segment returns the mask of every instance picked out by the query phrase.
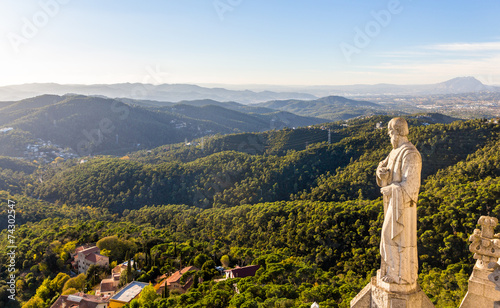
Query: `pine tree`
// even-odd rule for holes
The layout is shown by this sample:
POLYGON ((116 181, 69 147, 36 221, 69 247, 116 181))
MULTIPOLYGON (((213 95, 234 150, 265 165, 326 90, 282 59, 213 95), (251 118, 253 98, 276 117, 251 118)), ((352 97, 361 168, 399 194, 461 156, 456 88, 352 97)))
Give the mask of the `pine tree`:
POLYGON ((192 288, 196 289, 198 287, 199 281, 198 275, 196 272, 193 277, 193 283, 192 288))
POLYGON ((129 259, 127 265, 127 283, 129 283, 131 281, 132 273, 131 259, 129 259))
POLYGON ((170 295, 169 288, 168 290, 167 286, 165 282, 165 286, 162 293, 162 298, 168 298, 170 295))

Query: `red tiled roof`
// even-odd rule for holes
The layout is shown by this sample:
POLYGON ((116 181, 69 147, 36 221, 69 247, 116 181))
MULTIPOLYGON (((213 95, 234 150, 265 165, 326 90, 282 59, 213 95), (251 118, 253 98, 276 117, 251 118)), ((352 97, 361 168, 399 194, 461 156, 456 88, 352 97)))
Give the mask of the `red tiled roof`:
POLYGON ((106 256, 101 255, 96 253, 92 253, 88 255, 87 255, 85 259, 91 262, 96 263, 101 260, 106 260, 106 258, 109 262, 109 258, 106 256))
POLYGON ((100 251, 100 249, 96 246, 92 246, 94 247, 87 248, 83 250, 79 251, 80 252, 85 255, 87 255, 93 253, 99 253, 100 251))
POLYGON ((156 279, 158 280, 156 281, 160 281, 166 278, 167 278, 167 274, 164 274, 162 275, 156 279))
POLYGON ((181 270, 174 272, 171 276, 166 279, 161 283, 160 287, 164 287, 166 285, 164 284, 169 285, 173 283, 180 283, 180 280, 183 274, 189 271, 196 270, 196 271, 199 270, 199 269, 193 266, 188 266, 190 267, 186 267, 181 270))
POLYGON ((75 253, 77 253, 84 250, 89 248, 93 246, 87 245, 83 245, 81 246, 80 246, 75 249, 75 253))
POLYGON ((183 274, 189 271, 196 270, 198 270, 199 269, 193 266, 188 266, 190 267, 186 267, 179 271, 174 272, 170 277, 166 279, 167 284, 176 283, 178 283, 180 280, 183 274))

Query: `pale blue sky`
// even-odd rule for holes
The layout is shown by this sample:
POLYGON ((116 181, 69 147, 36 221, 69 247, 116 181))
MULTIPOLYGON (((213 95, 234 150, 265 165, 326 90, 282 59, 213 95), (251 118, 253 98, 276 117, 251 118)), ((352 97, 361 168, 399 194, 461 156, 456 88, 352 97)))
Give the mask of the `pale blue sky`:
POLYGON ((393 0, 311 0, 307 1, 273 0, 161 0, 154 1, 106 0, 3 0, 0 4, 0 85, 36 82, 78 83, 84 84, 130 82, 165 83, 221 83, 232 84, 333 85, 363 83, 396 83, 401 84, 438 82, 461 76, 474 76, 488 84, 500 84, 500 0, 479 1, 393 0), (373 15, 379 13, 380 19, 373 15))

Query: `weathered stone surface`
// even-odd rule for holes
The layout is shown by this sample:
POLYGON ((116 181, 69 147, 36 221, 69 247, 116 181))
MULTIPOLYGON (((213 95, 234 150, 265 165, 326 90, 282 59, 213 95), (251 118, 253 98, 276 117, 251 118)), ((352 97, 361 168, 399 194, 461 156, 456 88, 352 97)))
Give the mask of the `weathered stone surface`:
POLYGON ((500 275, 497 271, 499 267, 498 262, 500 247, 500 241, 494 233, 494 229, 499 222, 496 218, 485 216, 481 216, 478 222, 481 226, 481 230, 475 229, 469 239, 472 243, 469 247, 470 251, 474 253, 474 259, 477 260, 472 273, 469 279, 468 291, 459 308, 472 308, 495 307, 500 300, 500 292, 498 289, 500 275))
POLYGON ((416 281, 410 284, 409 283, 405 284, 388 283, 384 281, 383 282, 383 278, 381 274, 381 270, 377 271, 376 281, 378 286, 388 292, 395 293, 410 293, 414 292, 419 288, 417 283, 416 281))
POLYGON ((494 229, 498 223, 498 219, 493 217, 481 216, 478 221, 481 226, 481 230, 475 229, 473 234, 468 239, 472 242, 468 249, 475 254, 473 257, 477 260, 475 266, 481 269, 488 269, 489 263, 496 263, 500 255, 500 240, 494 233, 494 229))
POLYGON ((390 307, 397 308, 433 308, 434 306, 425 293, 420 288, 418 285, 411 290, 400 292, 392 292, 384 288, 384 284, 377 277, 373 277, 371 282, 352 300, 350 304, 352 308, 386 308, 390 307))
POLYGON ((417 214, 416 207, 420 185, 422 164, 421 157, 417 149, 407 140, 408 126, 405 119, 395 118, 389 122, 388 128, 393 149, 387 158, 380 162, 376 172, 377 184, 381 187, 381 191, 384 197, 384 222, 382 228, 380 247, 382 281, 392 284, 415 284, 418 276, 417 229, 417 214))
POLYGON ((349 304, 354 308, 429 308, 434 307, 426 295, 420 288, 417 282, 418 266, 417 239, 417 215, 416 206, 420 184, 420 177, 422 165, 420 153, 407 139, 408 127, 406 120, 399 118, 394 118, 389 123, 388 127, 393 149, 387 158, 380 163, 376 172, 377 183, 381 188, 381 192, 384 197, 384 221, 382 229, 380 248, 381 258, 381 267, 376 276, 371 281, 349 304))
POLYGON ((500 291, 500 265, 497 263, 496 263, 493 262, 488 265, 488 268, 493 269, 493 272, 488 275, 488 279, 495 285, 495 289, 498 291, 500 291))
POLYGON ((351 300, 351 307, 358 308, 371 307, 371 299, 372 287, 371 283, 368 283, 356 296, 356 297, 351 300))

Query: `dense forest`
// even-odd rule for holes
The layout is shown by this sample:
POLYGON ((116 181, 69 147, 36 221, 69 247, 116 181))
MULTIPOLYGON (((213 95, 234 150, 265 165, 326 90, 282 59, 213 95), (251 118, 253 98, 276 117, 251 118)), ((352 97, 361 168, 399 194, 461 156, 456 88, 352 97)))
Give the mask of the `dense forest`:
MULTIPOLYGON (((134 300, 129 307, 309 307, 315 301, 322 307, 349 307, 349 302, 374 274, 380 261, 378 246, 383 218, 382 203, 374 178, 375 168, 391 149, 386 127, 390 116, 375 116, 367 118, 296 129, 291 128, 264 132, 214 136, 195 146, 176 144, 131 153, 122 157, 98 156, 41 164, 4 157, 0 158, 0 183, 1 243, 7 247, 7 200, 16 201, 16 284, 18 305, 25 307, 49 307, 59 295, 84 290, 90 291, 106 273, 94 267, 88 275, 70 277, 68 261, 70 252, 79 244, 95 243, 108 254, 113 264, 133 258, 141 270, 131 269, 127 276, 146 282, 187 265, 194 265, 202 270, 193 275, 202 279, 185 294, 154 295, 145 288, 143 300, 134 300), (261 267, 254 277, 215 282, 219 275, 214 269, 215 265, 229 267, 257 264, 261 267)), ((419 283, 437 307, 457 307, 467 289, 467 281, 474 263, 468 248, 468 239, 481 215, 500 216, 500 126, 481 119, 460 121, 438 115, 417 115, 406 118, 410 125, 410 139, 421 152, 423 161, 422 185, 418 205, 419 283)), ((6 284, 2 282, 0 289, 0 306, 10 305, 6 284)), ((7 282, 6 255, 1 255, 1 279, 7 282)))

